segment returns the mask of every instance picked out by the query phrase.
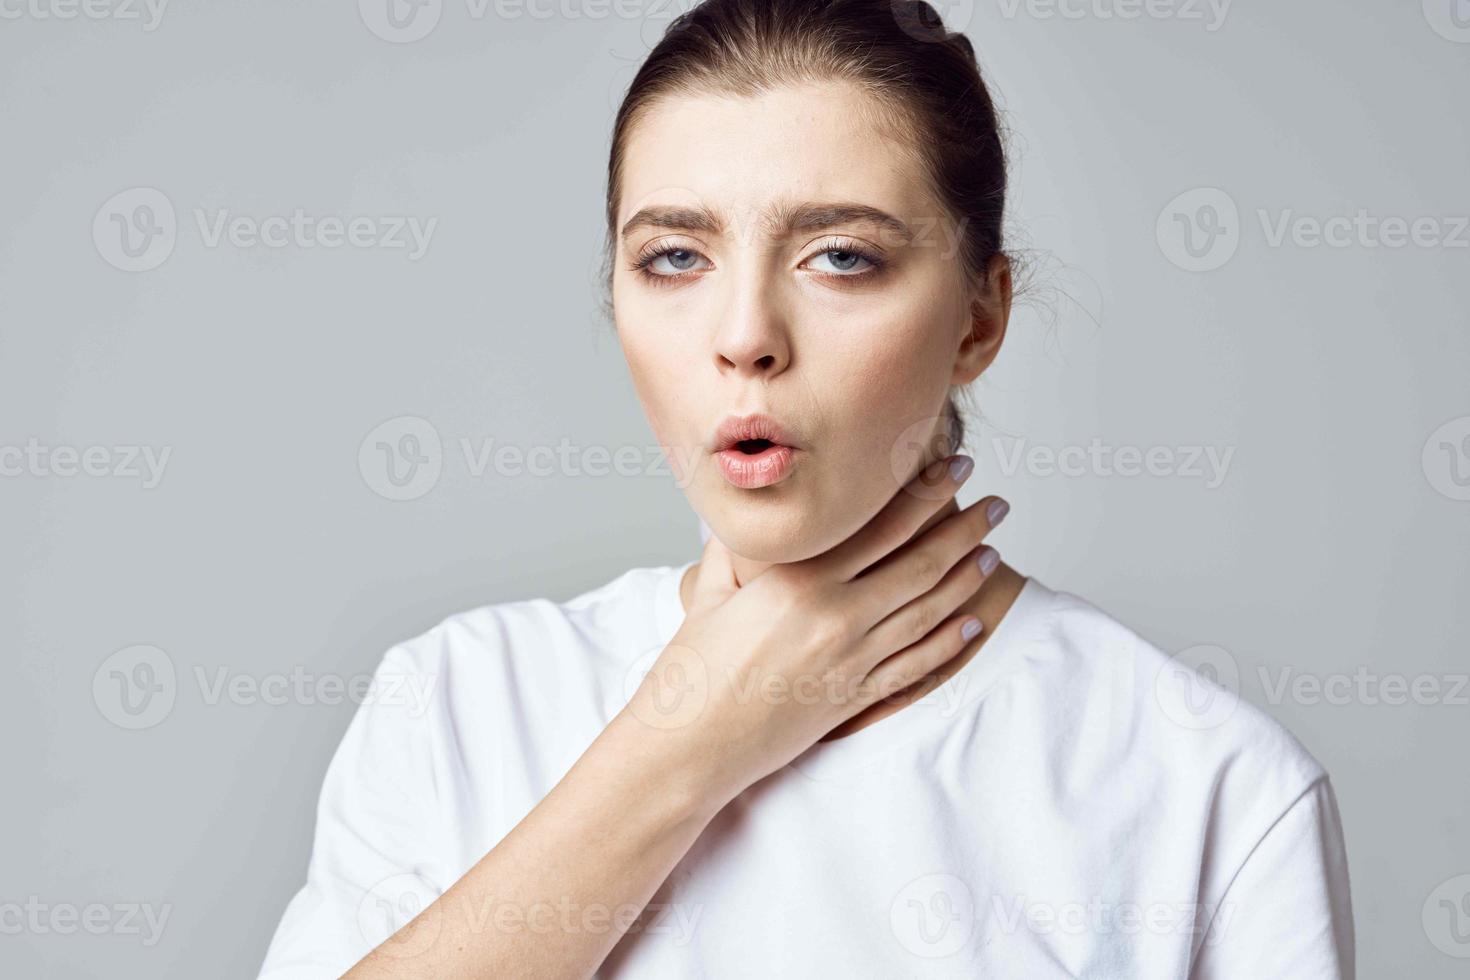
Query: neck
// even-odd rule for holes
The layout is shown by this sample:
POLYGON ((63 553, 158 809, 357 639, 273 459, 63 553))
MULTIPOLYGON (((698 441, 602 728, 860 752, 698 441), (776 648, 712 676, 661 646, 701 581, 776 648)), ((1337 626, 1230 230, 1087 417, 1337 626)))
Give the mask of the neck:
MULTIPOLYGON (((731 562, 737 584, 742 587, 776 563, 756 561, 731 553, 731 562)), ((960 508, 954 499, 950 499, 935 513, 926 520, 909 540, 915 540, 941 521, 958 512, 960 508)), ((690 576, 681 585, 681 597, 687 609, 689 595, 693 580, 692 576, 698 576, 698 564, 690 569, 690 576)))
MULTIPOLYGON (((984 628, 979 636, 964 646, 957 655, 912 686, 868 707, 829 732, 822 740, 827 741, 853 733, 903 708, 945 682, 975 656, 995 630, 1025 584, 1026 578, 1003 561, 974 594, 955 610, 955 615, 968 614, 980 619, 984 628)), ((738 585, 743 586, 774 564, 753 561, 732 554, 732 565, 738 585)), ((910 540, 914 540, 930 528, 959 510, 957 503, 952 499, 924 523, 910 540)), ((681 605, 688 609, 695 580, 700 570, 697 563, 688 570, 680 584, 681 605)))

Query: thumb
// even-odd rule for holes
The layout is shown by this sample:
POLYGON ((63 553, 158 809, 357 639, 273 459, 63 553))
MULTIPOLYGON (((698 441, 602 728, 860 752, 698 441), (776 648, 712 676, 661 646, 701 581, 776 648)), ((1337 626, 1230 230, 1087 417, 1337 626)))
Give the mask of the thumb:
POLYGON ((720 604, 736 592, 738 588, 730 552, 715 534, 711 533, 706 542, 698 565, 691 598, 692 611, 706 609, 720 604))

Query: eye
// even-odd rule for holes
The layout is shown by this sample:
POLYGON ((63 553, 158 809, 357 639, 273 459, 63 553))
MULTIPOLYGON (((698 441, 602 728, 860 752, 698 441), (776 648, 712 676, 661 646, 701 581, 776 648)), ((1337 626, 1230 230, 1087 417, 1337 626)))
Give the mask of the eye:
MULTIPOLYGON (((674 245, 654 246, 641 253, 630 268, 649 282, 660 285, 672 284, 701 271, 700 262, 708 263, 698 251, 674 245)), ((853 241, 844 239, 831 239, 822 243, 824 247, 807 261, 825 261, 830 268, 824 269, 818 267, 814 271, 833 278, 852 280, 864 279, 877 273, 886 263, 882 258, 853 241)))
POLYGON ((842 278, 857 278, 875 271, 883 265, 882 260, 874 254, 858 246, 853 241, 833 241, 825 242, 822 251, 813 256, 813 260, 826 260, 831 268, 825 270, 818 268, 816 271, 842 278))
POLYGON ((652 279, 667 279, 678 278, 687 273, 697 271, 696 264, 702 257, 695 251, 675 246, 667 246, 648 251, 639 256, 632 268, 652 279))

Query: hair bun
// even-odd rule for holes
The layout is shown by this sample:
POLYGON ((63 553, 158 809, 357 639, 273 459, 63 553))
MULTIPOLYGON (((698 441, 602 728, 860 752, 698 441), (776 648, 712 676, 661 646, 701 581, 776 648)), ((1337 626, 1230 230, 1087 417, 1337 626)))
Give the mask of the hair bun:
POLYGON ((901 29, 911 37, 924 42, 952 45, 961 50, 971 59, 975 58, 974 50, 968 38, 961 32, 948 30, 939 11, 928 0, 891 0, 892 15, 901 29))

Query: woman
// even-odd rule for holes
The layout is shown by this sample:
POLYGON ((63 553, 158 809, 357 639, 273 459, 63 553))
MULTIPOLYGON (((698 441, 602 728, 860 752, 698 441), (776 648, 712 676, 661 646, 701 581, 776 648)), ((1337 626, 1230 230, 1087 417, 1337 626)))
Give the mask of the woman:
POLYGON ((632 570, 569 602, 513 601, 464 612, 386 653, 379 689, 432 690, 427 706, 386 698, 359 710, 326 774, 307 882, 287 908, 265 963, 264 976, 491 977, 1351 977, 1354 936, 1337 806, 1326 773, 1288 733, 1261 713, 1173 670, 1166 655, 1088 602, 1015 572, 983 540, 1008 509, 992 495, 960 510, 953 497, 970 473, 953 397, 993 362, 1005 333, 1013 286, 1000 235, 1007 179, 1000 130, 968 40, 942 31, 928 5, 874 0, 708 0, 674 22, 633 82, 614 124, 607 203, 612 313, 643 409, 710 534, 698 563, 632 570))

